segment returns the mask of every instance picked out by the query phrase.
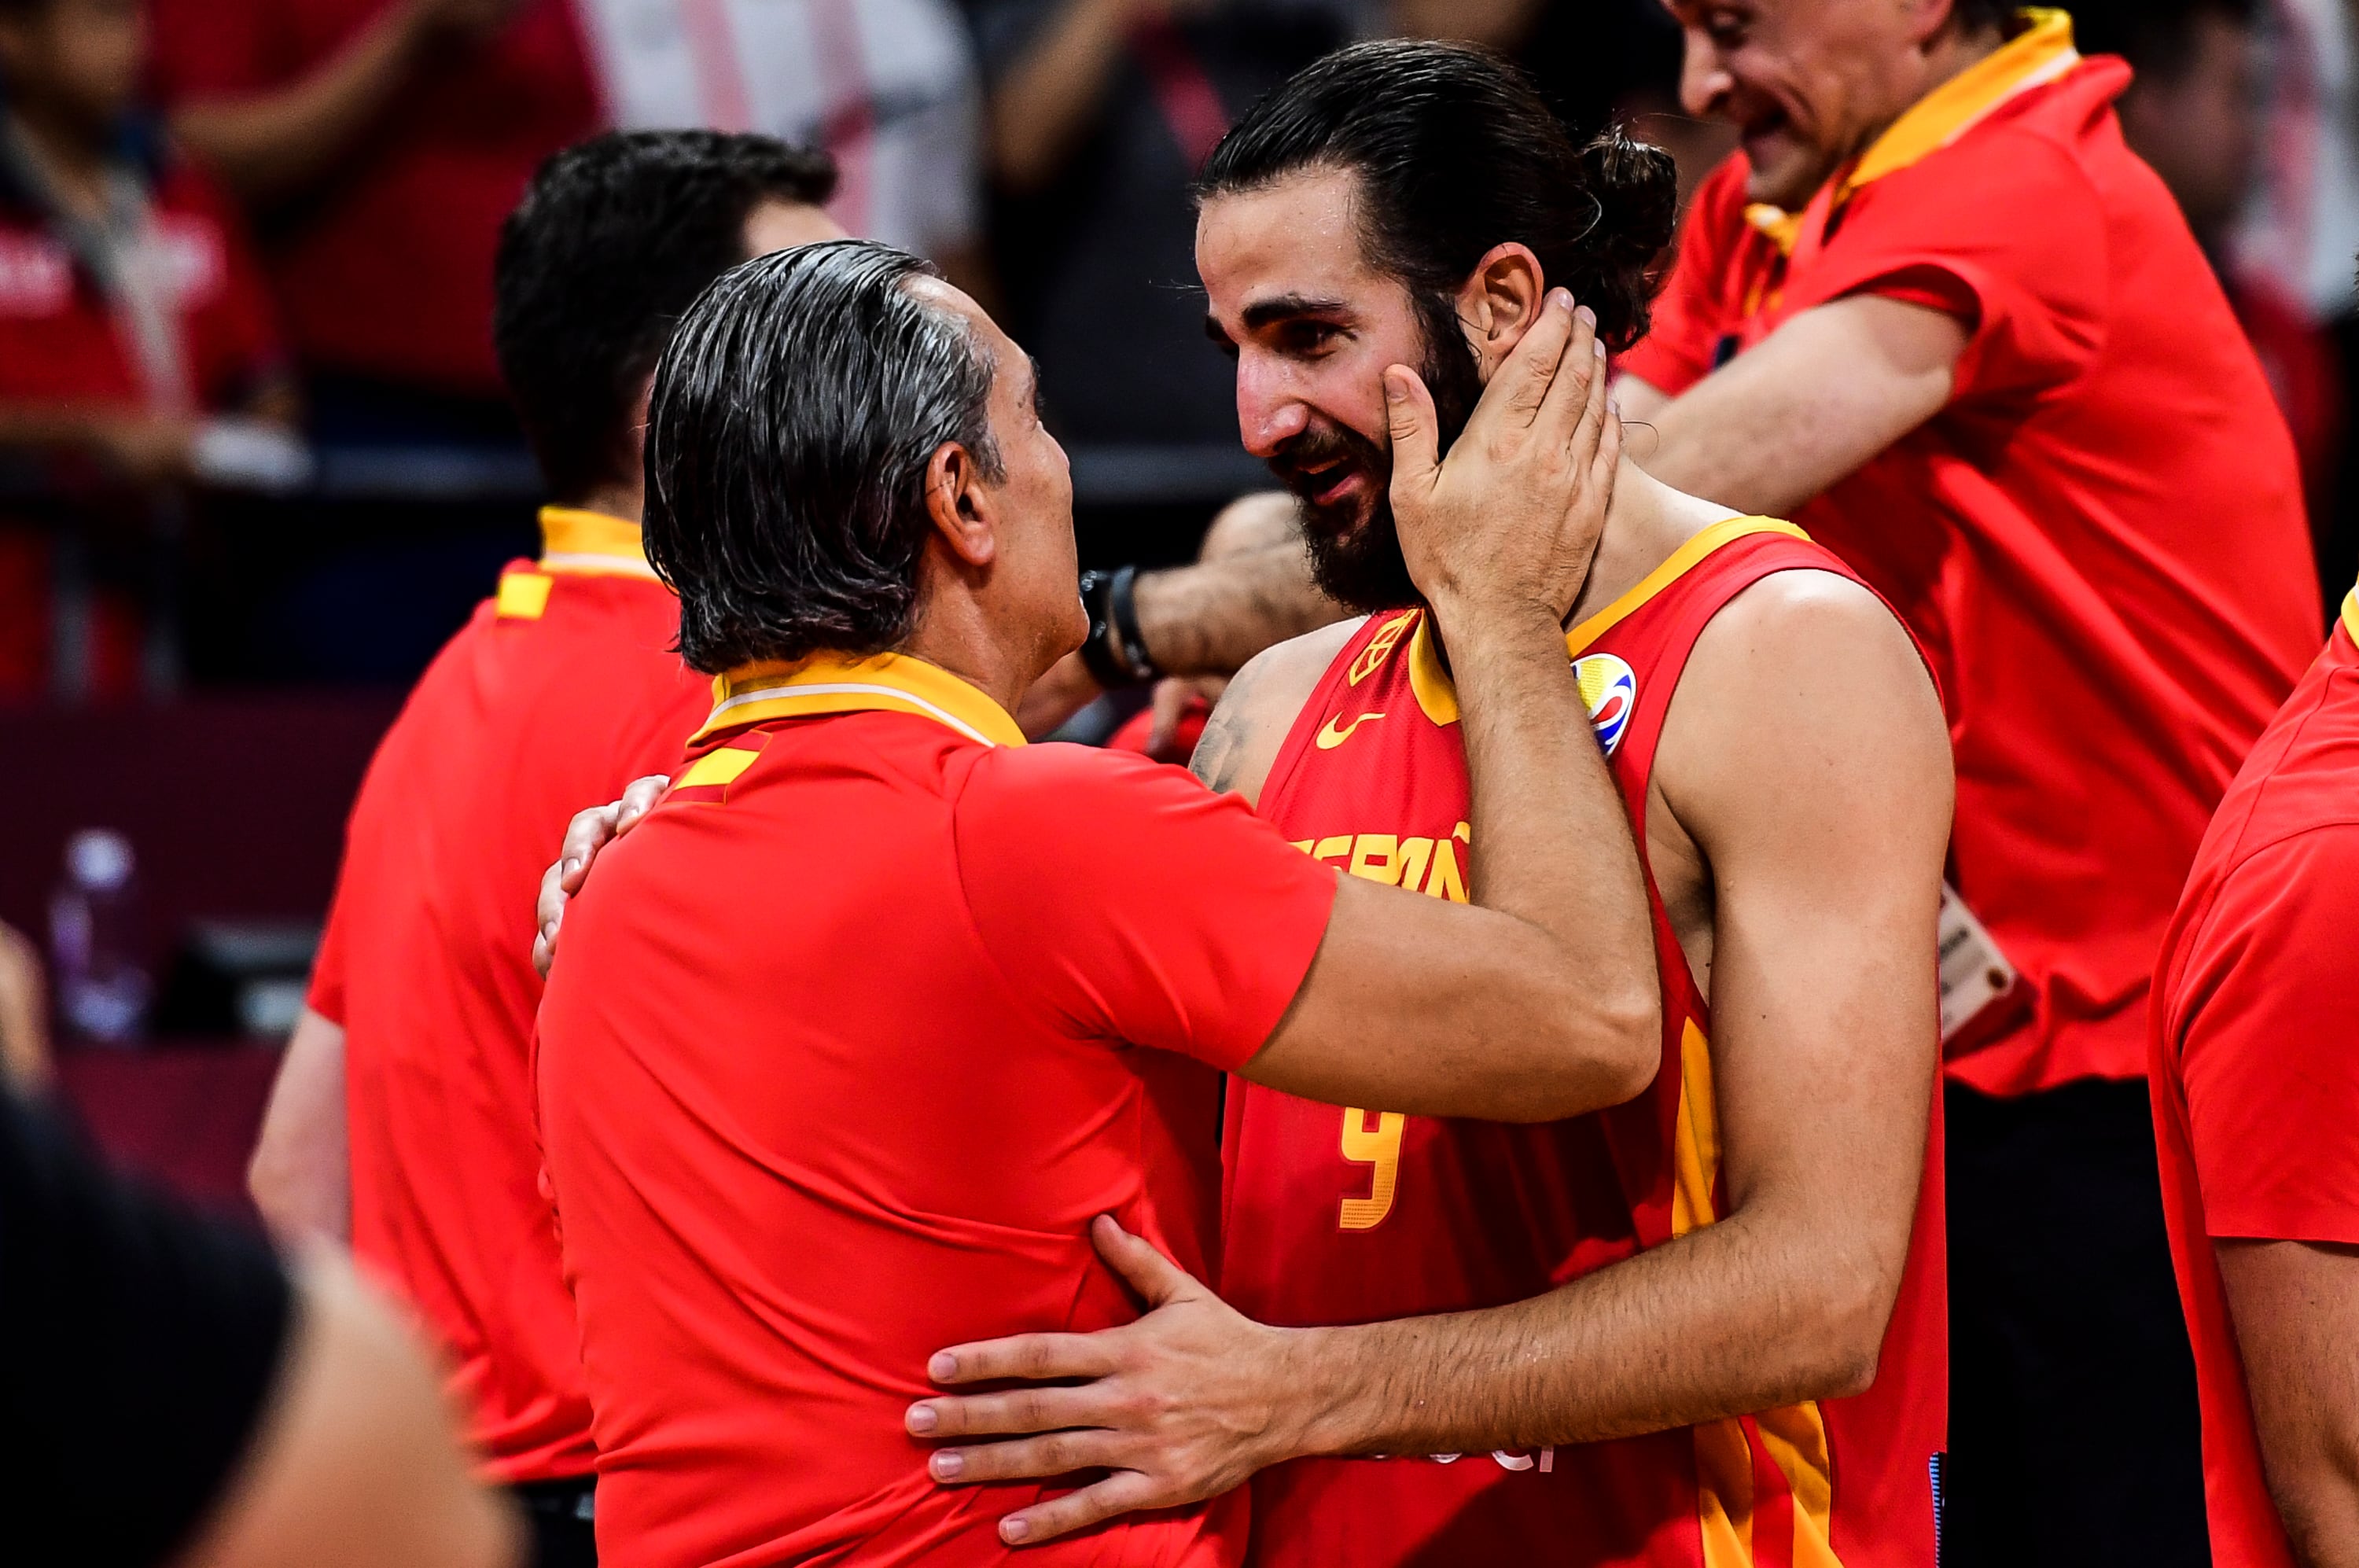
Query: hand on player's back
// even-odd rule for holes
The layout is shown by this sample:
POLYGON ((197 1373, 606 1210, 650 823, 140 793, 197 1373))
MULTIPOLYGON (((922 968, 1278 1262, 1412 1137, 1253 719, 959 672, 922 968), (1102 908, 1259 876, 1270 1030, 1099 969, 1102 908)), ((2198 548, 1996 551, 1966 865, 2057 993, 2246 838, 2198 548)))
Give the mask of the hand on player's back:
POLYGON ((1390 497, 1406 565, 1448 630, 1457 609, 1478 620, 1485 610, 1540 605, 1560 624, 1579 595, 1603 527, 1620 455, 1621 424, 1606 399, 1603 354, 1593 314, 1560 289, 1550 292, 1538 320, 1500 365, 1447 459, 1440 458, 1438 420, 1430 395, 1413 370, 1396 365, 1384 373, 1393 453, 1390 497))
POLYGON ((532 960, 540 977, 547 980, 552 966, 565 907, 585 884, 593 859, 607 844, 629 831, 657 803, 669 781, 666 776, 645 777, 631 783, 617 800, 578 812, 570 824, 558 858, 544 874, 537 907, 537 930, 532 960))

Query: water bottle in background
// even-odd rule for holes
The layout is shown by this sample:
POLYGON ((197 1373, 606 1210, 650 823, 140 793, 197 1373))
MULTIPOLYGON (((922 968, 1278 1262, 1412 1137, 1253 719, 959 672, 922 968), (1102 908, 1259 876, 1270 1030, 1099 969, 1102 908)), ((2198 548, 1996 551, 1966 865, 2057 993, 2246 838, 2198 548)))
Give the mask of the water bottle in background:
POLYGON ((50 931, 58 1013, 67 1034, 113 1046, 135 1043, 141 1034, 151 993, 151 980, 141 960, 142 936, 136 862, 131 845, 124 834, 106 829, 87 829, 75 833, 67 844, 64 878, 52 897, 50 931))

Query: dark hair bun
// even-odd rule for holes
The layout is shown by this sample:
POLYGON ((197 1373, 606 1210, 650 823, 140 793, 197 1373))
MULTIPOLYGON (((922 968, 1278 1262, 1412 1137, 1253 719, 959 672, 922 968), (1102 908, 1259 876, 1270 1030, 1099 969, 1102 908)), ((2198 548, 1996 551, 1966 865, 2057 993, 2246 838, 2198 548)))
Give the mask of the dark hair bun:
POLYGON ((1578 150, 1581 184, 1596 207, 1596 226, 1583 249, 1587 276, 1571 281, 1577 299, 1596 312, 1607 347, 1618 352, 1645 335, 1657 279, 1656 266, 1676 233, 1679 199, 1677 169, 1671 155, 1662 147, 1633 139, 1617 127, 1606 130, 1578 150))

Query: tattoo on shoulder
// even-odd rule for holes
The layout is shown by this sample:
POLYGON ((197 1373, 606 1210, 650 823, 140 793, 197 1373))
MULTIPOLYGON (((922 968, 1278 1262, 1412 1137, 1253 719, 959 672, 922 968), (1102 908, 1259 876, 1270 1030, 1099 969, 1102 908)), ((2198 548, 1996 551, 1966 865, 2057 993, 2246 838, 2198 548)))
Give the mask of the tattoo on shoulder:
POLYGON ((1234 684, 1208 719, 1190 762, 1190 770, 1211 789, 1223 793, 1232 789, 1244 759, 1243 727, 1232 701, 1236 692, 1234 684))

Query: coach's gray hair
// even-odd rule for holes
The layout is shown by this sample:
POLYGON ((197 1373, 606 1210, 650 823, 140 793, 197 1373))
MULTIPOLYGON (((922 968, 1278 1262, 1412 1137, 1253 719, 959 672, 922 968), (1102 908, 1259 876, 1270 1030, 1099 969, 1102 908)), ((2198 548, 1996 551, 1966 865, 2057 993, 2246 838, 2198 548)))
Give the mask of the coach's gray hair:
POLYGON ((863 656, 893 648, 909 635, 917 609, 919 560, 929 528, 924 479, 933 453, 946 442, 962 445, 994 483, 1005 474, 988 421, 995 360, 965 318, 917 298, 909 283, 940 273, 928 262, 874 242, 845 240, 802 246, 746 262, 719 278, 683 316, 656 372, 645 449, 645 542, 650 563, 681 598, 680 653, 692 667, 712 673, 756 659, 796 659, 824 648, 863 656))

